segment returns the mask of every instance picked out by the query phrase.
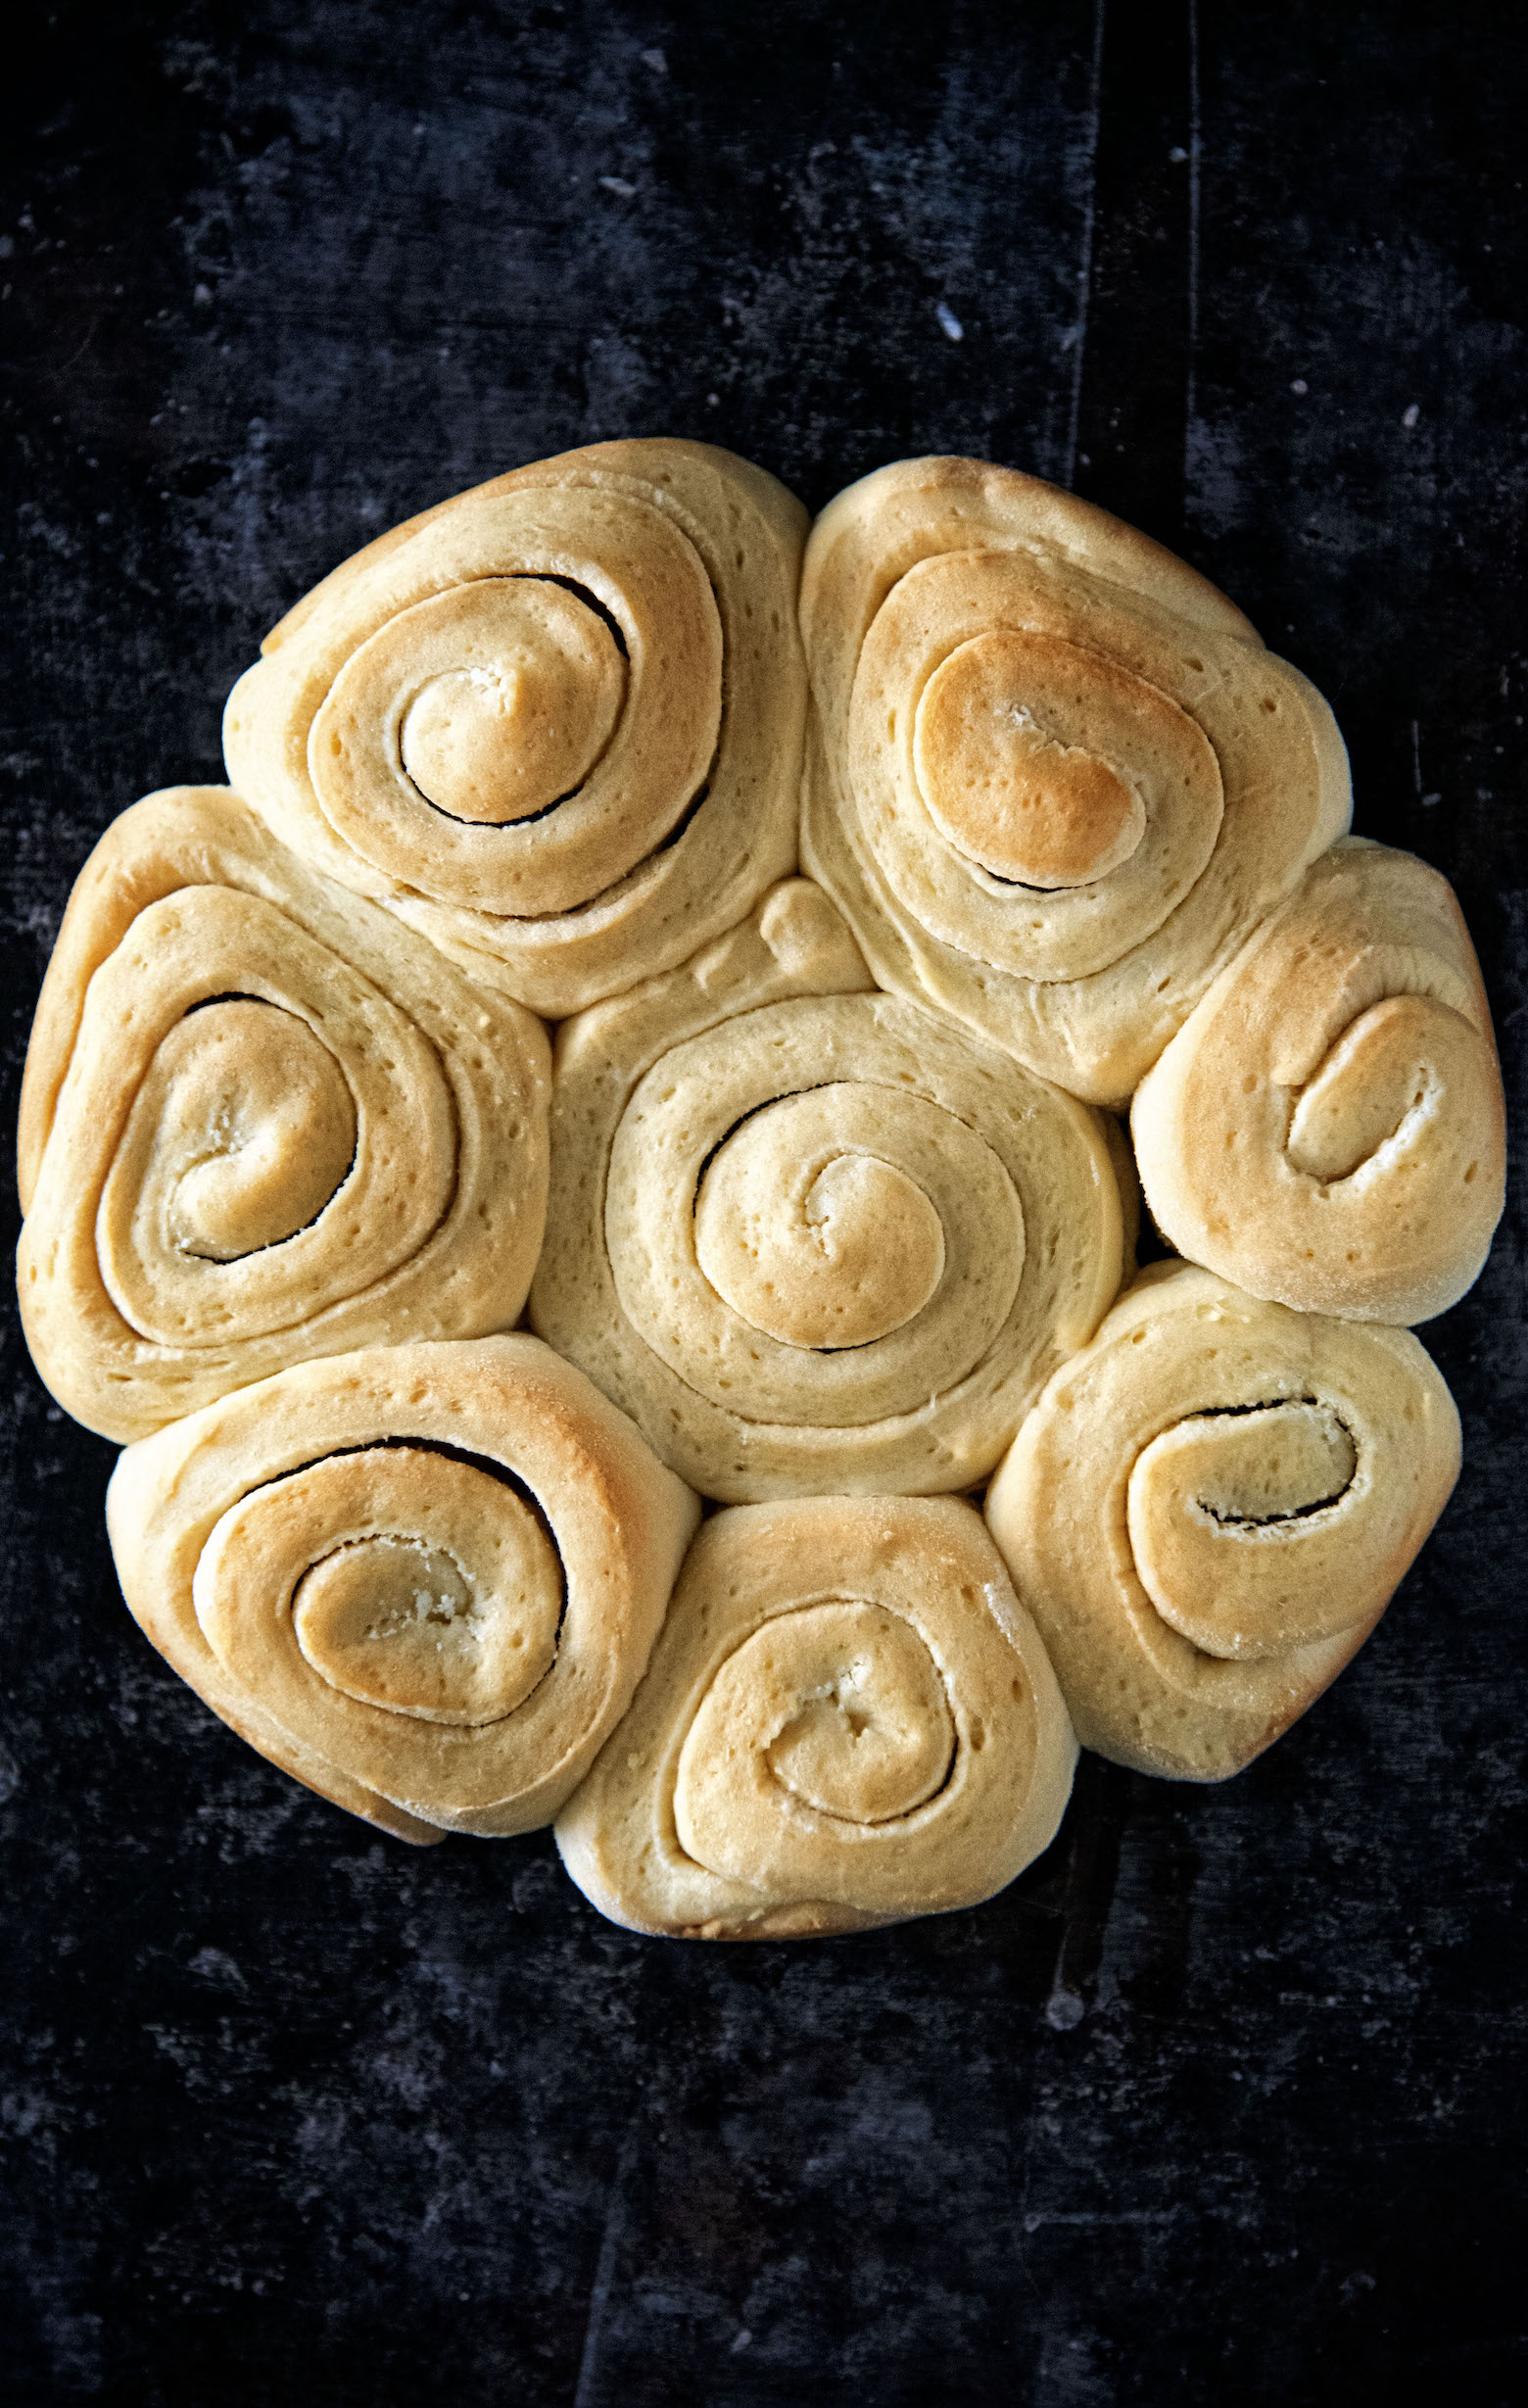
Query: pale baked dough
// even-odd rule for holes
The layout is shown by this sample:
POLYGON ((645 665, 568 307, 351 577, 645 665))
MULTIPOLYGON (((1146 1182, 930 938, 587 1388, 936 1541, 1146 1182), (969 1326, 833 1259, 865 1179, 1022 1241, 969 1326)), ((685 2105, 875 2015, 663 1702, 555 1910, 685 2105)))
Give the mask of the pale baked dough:
POLYGON ((1447 1498, 1458 1467, 1458 1419, 1429 1357, 1396 1323, 1443 1311, 1477 1274, 1502 1205, 1501 1082, 1475 958, 1446 883, 1409 857, 1348 841, 1347 756, 1324 701, 1195 571, 1099 510, 1017 473, 948 458, 896 463, 838 496, 812 531, 799 602, 816 694, 809 732, 795 604, 805 513, 770 477, 708 446, 657 440, 591 446, 459 496, 373 543, 290 612, 229 698, 226 756, 265 823, 224 790, 173 789, 122 816, 81 874, 39 1004, 21 1108, 22 1310, 38 1368, 72 1414, 129 1445, 110 1487, 108 1522, 128 1604, 158 1648, 227 1723, 322 1796, 411 1841, 556 1826, 568 1870, 604 1913, 638 1931, 742 1939, 842 1932, 977 1902, 1009 1882, 1054 1835, 1082 1741, 1142 1770, 1209 1781, 1235 1772, 1299 1715, 1361 1644, 1447 1498), (1133 1259, 1134 1176, 1111 1106, 1135 1093, 1134 1136, 1160 1226, 1210 1270, 1158 1266, 1102 1317, 1133 1259), (558 1040, 550 1233, 532 1299, 544 1338, 499 1336, 524 1303, 546 1218, 548 1043, 514 996, 567 1022, 558 1040), (699 1504, 675 1472, 734 1506, 695 1537, 668 1627, 653 1646, 699 1504), (1014 1439, 979 1517, 942 1492, 979 1481, 1014 1439))
POLYGON ((549 1050, 542 1024, 515 1003, 476 987, 430 944, 370 904, 310 873, 226 790, 178 788, 145 799, 114 823, 79 875, 39 1000, 24 1084, 19 1156, 24 1216, 18 1283, 26 1336, 41 1375, 72 1416, 114 1439, 130 1440, 293 1362, 364 1344, 476 1334, 513 1324, 523 1305, 545 1225, 549 1050))
POLYGON ((1346 752, 1326 702, 1301 674, 1266 651, 1249 621, 1193 569, 1091 505, 1018 472, 958 458, 893 463, 838 495, 814 525, 803 566, 801 611, 815 703, 805 793, 801 860, 837 899, 883 986, 948 1010, 1067 1089, 1099 1103, 1122 1105, 1221 966, 1351 818, 1346 752))
POLYGON ((504 475, 401 525, 337 569, 275 628, 228 701, 223 736, 230 780, 313 866, 388 906, 480 978, 555 1018, 676 964, 744 912, 767 885, 794 867, 805 685, 794 608, 806 512, 772 477, 731 454, 690 441, 647 439, 595 445, 504 475))
POLYGON ((588 1380, 530 1336, 517 1334, 465 1342, 378 1347, 297 1368, 214 1404, 123 1452, 108 1491, 108 1528, 126 1602, 154 1644, 207 1704, 262 1753, 331 1801, 412 1839, 446 1828, 496 1837, 540 1827, 556 1812, 626 1708, 658 1630, 699 1506, 588 1380))
POLYGON ((779 886, 745 922, 679 971, 563 1025, 554 1062, 549 1229, 530 1299, 533 1325, 633 1416, 662 1457, 705 1494, 734 1503, 825 1492, 929 1492, 966 1488, 991 1469, 1050 1370, 1088 1337, 1121 1283, 1127 1249, 1111 1140, 1100 1117, 946 1019, 876 991, 846 927, 821 890, 801 879, 779 886))
POLYGON ((1255 1293, 1298 1308, 1394 1324, 1422 1322, 1455 1304, 1481 1272, 1505 1197, 1505 1109, 1489 1010, 1469 936, 1448 882, 1414 856, 1350 839, 1314 864, 1296 893, 1218 978, 1136 1093, 1130 1117, 1142 1180, 1158 1226, 1178 1251, 1255 1293))
POLYGON ((1410 1332, 1300 1313, 1255 1299, 1200 1268, 1153 1265, 1110 1313, 1092 1343, 1054 1377, 988 1490, 985 1516, 1022 1600, 1040 1628, 1081 1745, 1149 1773, 1215 1781, 1240 1770, 1310 1707, 1366 1638, 1451 1494, 1459 1466, 1459 1420, 1441 1374, 1410 1332))
POLYGON ((828 1498, 725 1511, 707 1521, 692 1546, 648 1671, 625 1719, 554 1827, 567 1871, 602 1913, 639 1932, 726 1940, 822 1936, 972 1905, 998 1892, 1050 1843, 1069 1796, 1077 1750, 1044 1651, 974 1509, 958 1500, 828 1498))

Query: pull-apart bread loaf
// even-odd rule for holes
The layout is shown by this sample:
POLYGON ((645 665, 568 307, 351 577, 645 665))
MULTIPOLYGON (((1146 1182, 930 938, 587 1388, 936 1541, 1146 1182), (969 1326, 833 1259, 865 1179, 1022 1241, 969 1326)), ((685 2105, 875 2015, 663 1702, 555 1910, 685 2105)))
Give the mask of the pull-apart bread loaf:
POLYGON ((1054 1377, 991 1485, 985 1515, 1023 1601, 1040 1628, 1081 1744, 1147 1772, 1210 1781, 1237 1772, 1303 1713, 1361 1646, 1449 1498, 1460 1466, 1458 1418, 1441 1374, 1410 1332, 1293 1311, 1250 1297, 1210 1273, 1183 1265, 1156 1265, 1140 1276, 1086 1348, 1054 1377))
POLYGON ((413 1840, 446 1828, 496 1837, 550 1821, 625 1710, 655 1639, 699 1505, 589 1381, 522 1333, 462 1342, 373 1348, 294 1369, 213 1405, 124 1451, 108 1491, 109 1531, 125 1597, 147 1635, 213 1710, 267 1758, 330 1800, 413 1840))
POLYGON ((176 789, 148 798, 116 820, 79 876, 43 987, 26 1065, 19 1146, 24 1221, 18 1283, 26 1337, 44 1379, 73 1417, 110 1437, 127 1441, 292 1363, 367 1344, 477 1334, 513 1324, 523 1305, 545 1228, 549 1046, 540 1022, 516 1004, 473 985, 430 944, 373 906, 309 871, 225 789, 176 789))
POLYGON ((1315 863, 1295 894, 1218 978, 1136 1093, 1130 1118, 1145 1193, 1162 1231, 1180 1252, 1257 1294, 1305 1310, 1404 1324, 1430 1319, 1457 1301, 1481 1272, 1504 1199, 1505 1111, 1488 1006, 1469 936, 1448 882, 1412 855, 1349 839, 1315 863))
POLYGON ((555 1827, 569 1872, 601 1910, 636 1931, 734 1939, 834 1934, 976 1903, 1008 1883, 1055 1834, 1080 1742, 1146 1772, 1215 1781, 1242 1767, 1303 1712, 1361 1645, 1444 1505, 1458 1469, 1458 1418, 1409 1323, 1444 1310, 1479 1271, 1504 1196, 1502 1086, 1475 957, 1447 884, 1412 857, 1350 840, 1347 755, 1322 698, 1193 569, 1101 510, 1021 473, 957 458, 903 460, 842 492, 816 523, 762 470, 703 444, 658 439, 599 444, 514 471, 403 524, 336 570, 276 627, 226 706, 227 789, 174 788, 124 813, 81 872, 42 991, 23 1086, 21 1312, 41 1375, 71 1415, 126 1446, 108 1495, 111 1539, 129 1607, 162 1654, 227 1724, 322 1796, 409 1841, 555 1827), (1118 1113, 1129 1099, 1146 1194, 1181 1261, 1133 1278, 1139 1185, 1118 1113))
POLYGON ((1327 705, 1303 675, 1265 650, 1254 628, 1214 587, 1170 554, 1091 505, 1018 472, 959 458, 894 463, 839 494, 814 525, 803 567, 801 613, 816 710, 807 772, 801 860, 839 902, 882 985, 942 1006, 1053 1081, 1096 1103, 1122 1104, 1221 966, 1350 821, 1346 752, 1327 705))
POLYGON ((554 1828, 570 1875, 603 1913, 638 1932, 719 1939, 805 1937, 854 1930, 977 1903, 1009 1883, 1053 1838, 1069 1796, 1077 1750, 1049 1664, 975 1510, 958 1500, 824 1498, 725 1511, 707 1522, 692 1546, 653 1658, 631 1710, 554 1828))
POLYGON ((807 514, 781 485, 742 459, 698 443, 657 439, 599 444, 514 471, 406 522, 336 570, 280 623, 229 698, 223 732, 230 779, 287 843, 324 872, 388 906, 473 973, 553 1018, 673 966, 742 915, 768 884, 794 867, 805 683, 793 606, 807 514))
POLYGON ((1090 1335, 1123 1276, 1129 1240, 1105 1119, 945 1019, 876 990, 845 925, 821 890, 800 879, 778 886, 746 921, 680 970, 564 1024, 555 1052, 549 1236, 531 1292, 532 1324, 632 1415, 662 1458, 707 1495, 740 1504, 794 1494, 960 1490, 990 1470, 1051 1369, 1090 1335))

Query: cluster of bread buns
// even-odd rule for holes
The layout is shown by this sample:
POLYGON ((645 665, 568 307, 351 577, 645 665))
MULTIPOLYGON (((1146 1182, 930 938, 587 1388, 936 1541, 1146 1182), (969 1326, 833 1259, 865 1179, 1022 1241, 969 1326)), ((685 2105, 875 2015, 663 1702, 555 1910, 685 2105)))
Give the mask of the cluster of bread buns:
POLYGON ((1370 1631, 1457 1476, 1458 1418, 1410 1324, 1446 1309, 1479 1274, 1504 1198, 1504 1120, 1490 1020, 1469 939, 1446 883, 1413 857, 1351 839, 1346 754, 1327 705, 1195 571, 1088 504, 1017 473, 956 458, 898 462, 843 492, 815 523, 770 476, 710 447, 655 439, 600 445, 508 474, 399 527, 334 572, 275 629, 228 700, 228 789, 170 789, 121 815, 79 876, 39 1002, 22 1103, 20 1301, 35 1363, 69 1412, 123 1445, 107 1517, 126 1602, 155 1645, 224 1721, 319 1794, 412 1842, 553 1827, 568 1872, 602 1912, 640 1932, 746 1939, 840 1932, 979 1902, 1015 1877, 1055 1836, 1080 1743, 1152 1774, 1215 1781, 1245 1765, 1313 1701, 1370 1631), (1177 1259, 1134 1271, 1140 1192, 1177 1259))

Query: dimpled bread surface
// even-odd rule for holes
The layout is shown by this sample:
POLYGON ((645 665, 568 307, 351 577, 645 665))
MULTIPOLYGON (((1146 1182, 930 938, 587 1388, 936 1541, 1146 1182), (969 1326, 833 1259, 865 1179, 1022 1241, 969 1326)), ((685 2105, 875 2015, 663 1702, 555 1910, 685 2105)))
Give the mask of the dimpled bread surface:
POLYGON ((840 1491, 929 1492, 966 1488, 990 1469, 1051 1368, 1090 1334, 1123 1276, 1127 1235, 1111 1145, 1100 1117, 948 1021, 875 989, 846 927, 821 891, 800 879, 778 887, 743 924, 680 971, 564 1025, 555 1054, 549 1231, 531 1295, 532 1324, 629 1411, 662 1457, 705 1494, 735 1502, 840 1491))
POLYGON ((228 1397, 123 1452, 109 1490, 108 1524, 125 1598, 155 1646, 224 1719, 311 1787, 367 1818, 502 1836, 546 1825, 571 1792, 624 1710, 652 1646, 699 1509, 695 1498, 656 1462, 637 1432, 575 1370, 524 1333, 466 1342, 373 1348, 299 1368, 228 1397))
POLYGON ((942 1007, 1072 1092, 1121 1107, 1226 959, 1350 822, 1347 754, 1327 704, 1303 675, 1265 650, 1251 623, 1192 568, 1095 506, 1021 473, 964 459, 929 458, 883 467, 836 497, 814 525, 802 573, 802 620, 815 703, 803 826, 803 864, 836 896, 883 986, 942 1007))
POLYGON ((1307 1710, 1366 1638, 1450 1496, 1459 1469, 1459 1420, 1441 1374, 1410 1332, 1297 1312, 1251 1297, 1202 1269, 1160 1263, 1143 1272, 1087 1346, 1054 1377, 989 1488, 985 1516, 1024 1603, 1039 1624, 1081 1744, 1142 1771, 1213 1781, 1238 1771, 1307 1710))
POLYGON ((1179 1251, 1260 1295, 1307 1310, 1403 1325, 1432 1318, 1458 1300, 1481 1271, 1505 1198, 1505 1108, 1488 1006, 1469 936, 1448 882, 1412 855, 1350 839, 1315 863, 1295 894, 1221 975, 1135 1094, 1130 1122, 1146 1195, 1161 1230, 1179 1251))
POLYGON ((303 865, 226 790, 180 788, 145 799, 114 822, 77 880, 39 1001, 24 1079, 19 1154, 24 1214, 18 1285, 28 1345, 49 1387, 76 1420, 126 1441, 299 1360, 367 1344, 480 1334, 518 1317, 543 1237, 548 1169, 548 1039, 532 1014, 472 983, 423 939, 303 865))
POLYGON ((38 1003, 20 1118, 22 1318, 41 1374, 71 1414, 124 1442, 107 1511, 123 1594, 150 1640, 226 1724, 322 1797, 411 1843, 553 1827, 567 1870, 602 1913, 640 1933, 726 1940, 828 1936, 975 1904, 1009 1884, 1054 1838, 1080 1745, 1154 1776, 1213 1782, 1238 1771, 1303 1713, 1365 1640, 1446 1502, 1459 1467, 1458 1416, 1409 1323, 1443 1311, 1477 1276, 1503 1204, 1501 1080, 1475 954, 1447 882, 1413 857, 1353 839, 1346 751, 1324 700, 1198 572, 1100 509, 1014 470, 949 458, 893 462, 839 494, 815 521, 765 472, 709 446, 658 437, 587 446, 440 503, 345 561, 287 614, 228 698, 228 789, 173 788, 121 814, 81 872, 38 1003), (1136 1272, 1137 1158, 1158 1228, 1183 1258, 1136 1272))
POLYGON ((1071 1789, 1076 1747, 1048 1661, 977 1514, 961 1500, 829 1498, 728 1510, 708 1520, 692 1548, 663 1634, 630 1713, 554 1828, 571 1877, 605 1914, 639 1932, 732 1939, 824 1936, 977 1903, 1013 1879, 1053 1838, 1071 1789))
POLYGON ((596 445, 516 470, 422 513, 342 565, 281 622, 229 698, 223 729, 229 777, 283 840, 327 874, 383 903, 487 983, 556 1018, 679 962, 740 916, 770 882, 793 867, 805 679, 793 605, 807 514, 776 480, 733 455, 699 443, 647 439, 596 445))

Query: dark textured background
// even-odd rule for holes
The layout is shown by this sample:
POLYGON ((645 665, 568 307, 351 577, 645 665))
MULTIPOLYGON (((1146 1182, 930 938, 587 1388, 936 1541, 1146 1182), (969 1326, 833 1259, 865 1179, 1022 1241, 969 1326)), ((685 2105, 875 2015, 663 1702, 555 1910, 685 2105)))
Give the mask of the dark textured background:
MULTIPOLYGON (((61 1419, 8 1336, 1 1812, 8 1933, 0 2075, 0 2396, 162 2404, 952 2402, 1391 2402, 1420 2384, 1490 2408, 1522 2383, 1522 1713, 1524 1212, 1519 1190, 1477 1290, 1426 1334, 1464 1409, 1467 1465, 1457 1496, 1372 1645, 1307 1722, 1229 1788, 1192 1791, 1087 1765, 1061 1841, 1015 1892, 975 1912, 850 1942, 729 1950, 639 1942, 604 1924, 562 1878, 548 1837, 409 1854, 314 1801, 240 1747, 152 1656, 118 1600, 99 1511, 113 1451, 61 1419)), ((320 572, 401 515, 508 465, 597 437, 667 430, 723 441, 781 473, 814 507, 854 475, 911 450, 972 451, 1070 481, 1185 552, 1332 696, 1353 750, 1360 830, 1415 847, 1456 880, 1478 939, 1518 1100, 1528 944, 1523 782, 1527 41, 1472 0, 1423 10, 1246 0, 830 7, 167 2, 27 12, 37 46, 0 160, 7 670, 0 704, 12 879, 5 1057, 10 1111, 37 979, 73 871, 107 820, 147 787, 217 775, 219 701, 265 628, 320 572)))

